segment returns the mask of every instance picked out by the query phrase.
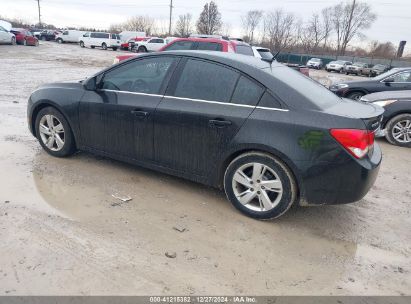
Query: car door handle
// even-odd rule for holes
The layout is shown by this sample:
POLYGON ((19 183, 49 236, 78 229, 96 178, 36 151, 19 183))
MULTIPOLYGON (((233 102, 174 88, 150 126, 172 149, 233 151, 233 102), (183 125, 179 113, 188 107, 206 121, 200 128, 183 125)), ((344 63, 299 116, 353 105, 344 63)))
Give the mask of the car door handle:
POLYGON ((149 114, 149 112, 138 110, 132 110, 131 113, 132 114, 137 117, 142 118, 144 118, 148 116, 149 114))
POLYGON ((213 120, 209 120, 209 126, 214 127, 224 127, 228 126, 232 124, 232 122, 228 120, 220 120, 217 119, 213 120))

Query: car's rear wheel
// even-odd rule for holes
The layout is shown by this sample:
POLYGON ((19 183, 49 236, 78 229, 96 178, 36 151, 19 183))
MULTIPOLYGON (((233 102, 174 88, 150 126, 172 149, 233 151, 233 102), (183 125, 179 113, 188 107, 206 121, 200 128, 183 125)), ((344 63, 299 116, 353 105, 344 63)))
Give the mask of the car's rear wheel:
POLYGON ((107 44, 106 43, 102 43, 101 47, 102 47, 103 50, 107 50, 107 44))
POLYGON ((89 47, 92 49, 94 49, 96 47, 92 45, 92 46, 89 47))
POLYGON ((11 39, 11 44, 14 45, 16 44, 16 39, 17 38, 13 37, 11 39))
POLYGON ((411 114, 402 114, 394 117, 387 123, 386 128, 386 138, 391 144, 400 146, 405 147, 411 147, 411 114))
POLYGON ((79 46, 80 44, 80 47, 84 48, 85 46, 83 41, 80 41, 79 46))
POLYGON ((366 95, 362 92, 360 92, 356 91, 358 92, 353 92, 348 94, 347 97, 347 98, 355 100, 360 100, 362 96, 366 95))
POLYGON ((46 152, 57 157, 62 157, 70 155, 75 152, 75 144, 71 129, 66 119, 59 111, 52 107, 46 107, 39 112, 36 118, 35 127, 36 125, 36 135, 41 145, 46 152))
POLYGON ((297 187, 293 175, 286 165, 278 159, 268 154, 257 152, 251 152, 239 156, 232 161, 227 168, 224 177, 224 188, 227 196, 236 209, 253 218, 260 219, 268 219, 280 217, 292 206, 297 197, 297 187))

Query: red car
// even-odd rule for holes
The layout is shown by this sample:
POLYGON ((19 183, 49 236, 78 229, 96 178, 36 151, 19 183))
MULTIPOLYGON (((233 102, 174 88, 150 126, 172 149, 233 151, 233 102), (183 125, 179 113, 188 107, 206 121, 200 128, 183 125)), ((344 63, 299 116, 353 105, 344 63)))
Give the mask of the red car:
MULTIPOLYGON (((187 38, 179 38, 172 41, 158 51, 185 50, 201 50, 214 51, 229 52, 233 52, 246 55, 253 56, 253 51, 250 45, 241 41, 237 41, 221 39, 217 38, 204 38, 191 37, 187 38)), ((130 53, 130 55, 121 55, 116 57, 113 63, 117 63, 132 57, 137 56, 130 53)))
POLYGON ((19 44, 30 46, 38 46, 39 44, 38 38, 35 37, 30 31, 25 29, 21 29, 17 28, 18 29, 13 28, 10 32, 12 32, 16 37, 16 43, 19 44))

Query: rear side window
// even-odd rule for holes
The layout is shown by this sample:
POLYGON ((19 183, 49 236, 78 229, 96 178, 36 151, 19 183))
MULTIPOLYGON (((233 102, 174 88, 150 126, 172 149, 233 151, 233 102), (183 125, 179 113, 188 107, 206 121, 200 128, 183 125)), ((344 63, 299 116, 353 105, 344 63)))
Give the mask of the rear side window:
POLYGON ((161 86, 168 71, 171 67, 175 59, 172 57, 160 57, 158 58, 147 58, 131 62, 107 72, 104 76, 102 89, 106 89, 118 91, 134 92, 152 94, 157 94, 160 92, 161 86))
POLYGON ((177 41, 168 46, 165 50, 188 50, 192 49, 194 42, 190 41, 177 41))
POLYGON ((232 97, 232 103, 248 105, 253 105, 253 106, 257 104, 262 94, 263 94, 264 88, 259 85, 253 81, 247 78, 248 77, 241 76, 238 82, 235 90, 232 97))
POLYGON ((259 103, 259 106, 269 108, 282 108, 282 107, 281 103, 268 92, 266 91, 262 97, 259 103))
POLYGON ((189 59, 186 63, 176 87, 174 94, 174 96, 179 97, 224 102, 229 102, 236 83, 239 76, 237 72, 223 66, 204 61, 189 59))
POLYGON ((254 55, 253 51, 251 47, 247 45, 237 45, 236 48, 236 53, 250 56, 254 56, 254 55))
POLYGON ((200 50, 217 51, 222 51, 222 45, 220 43, 210 42, 198 42, 198 45, 197 49, 200 50))

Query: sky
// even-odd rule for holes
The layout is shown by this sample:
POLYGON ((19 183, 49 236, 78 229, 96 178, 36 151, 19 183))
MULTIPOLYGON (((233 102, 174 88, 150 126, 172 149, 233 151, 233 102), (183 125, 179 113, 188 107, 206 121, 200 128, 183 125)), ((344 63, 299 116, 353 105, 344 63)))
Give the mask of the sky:
MULTIPOLYGON (((55 25, 59 27, 82 26, 100 28, 108 28, 110 24, 124 22, 130 17, 136 15, 148 15, 159 20, 162 27, 168 29, 169 8, 170 0, 70 0, 40 0, 41 8, 42 22, 55 25)), ((411 0, 361 0, 371 5, 377 19, 370 29, 365 30, 366 39, 358 40, 354 42, 365 47, 370 40, 391 41, 396 47, 401 40, 407 40, 406 54, 411 54, 411 0)), ((241 16, 250 10, 256 9, 268 12, 280 8, 295 14, 303 20, 308 20, 313 12, 319 12, 325 7, 339 3, 342 0, 215 0, 222 15, 223 21, 229 25, 233 36, 241 36, 242 32, 241 25, 241 16)), ((0 0, 0 16, 21 18, 34 23, 38 21, 37 0, 0 0)), ((173 0, 173 20, 176 20, 179 14, 192 13, 194 21, 198 18, 205 2, 210 0, 173 0)))

